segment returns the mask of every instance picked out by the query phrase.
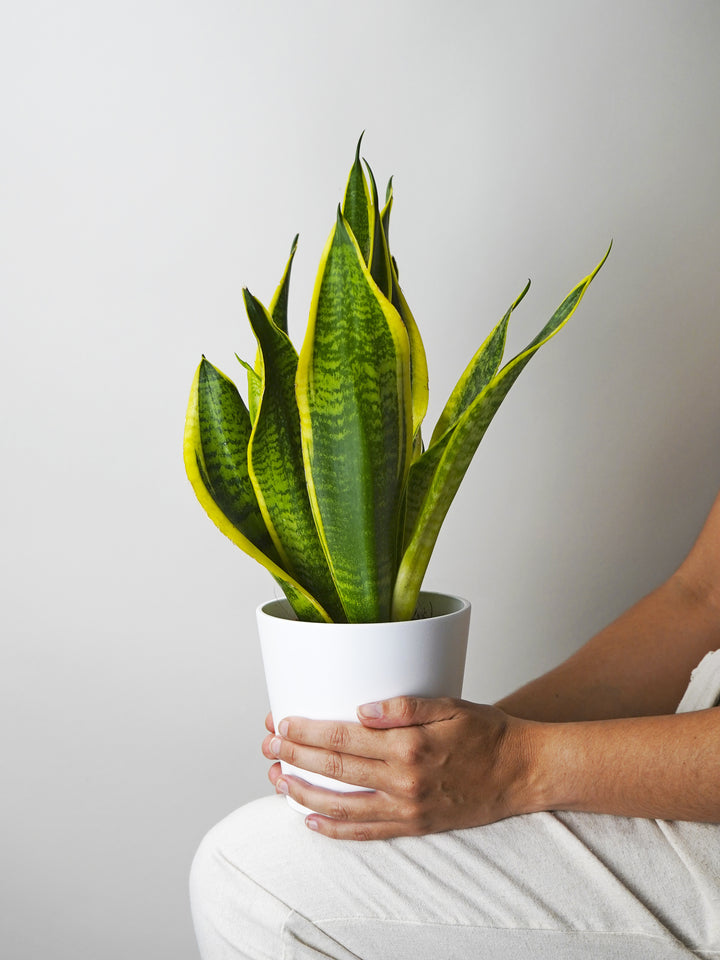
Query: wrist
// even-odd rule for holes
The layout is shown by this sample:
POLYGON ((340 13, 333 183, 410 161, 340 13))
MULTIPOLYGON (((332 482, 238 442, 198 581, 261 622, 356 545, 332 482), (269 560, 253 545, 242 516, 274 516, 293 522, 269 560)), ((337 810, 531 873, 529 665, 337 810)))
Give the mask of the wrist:
POLYGON ((516 793, 513 803, 519 813, 530 813, 554 810, 567 810, 576 807, 577 775, 580 765, 580 757, 575 754, 575 739, 569 730, 577 725, 570 723, 555 723, 523 720, 519 722, 514 734, 517 744, 516 750, 521 758, 516 793))

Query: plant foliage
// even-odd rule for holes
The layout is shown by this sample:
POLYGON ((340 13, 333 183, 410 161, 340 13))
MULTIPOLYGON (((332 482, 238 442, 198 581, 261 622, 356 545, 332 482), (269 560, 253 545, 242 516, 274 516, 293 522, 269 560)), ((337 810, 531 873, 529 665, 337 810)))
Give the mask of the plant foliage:
POLYGON ((533 355, 569 320, 606 258, 570 292, 536 337, 516 356, 501 367, 509 319, 529 288, 528 283, 469 363, 448 400, 425 450, 420 429, 429 403, 427 363, 420 333, 402 292, 388 240, 393 197, 391 180, 382 208, 371 168, 361 159, 359 142, 344 197, 320 261, 305 338, 299 355, 287 334, 288 289, 297 236, 277 291, 267 309, 246 288, 243 293, 247 315, 258 345, 254 366, 240 360, 249 378, 247 407, 234 383, 203 357, 192 386, 185 427, 184 461, 194 491, 213 522, 238 546, 267 568, 282 588, 300 619, 343 623, 412 619, 427 566, 443 521, 481 439, 507 393, 533 355))

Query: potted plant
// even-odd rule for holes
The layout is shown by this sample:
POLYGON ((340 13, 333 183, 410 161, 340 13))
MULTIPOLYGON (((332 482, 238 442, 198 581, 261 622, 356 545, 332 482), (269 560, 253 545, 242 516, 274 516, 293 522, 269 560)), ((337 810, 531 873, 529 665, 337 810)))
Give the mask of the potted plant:
POLYGON ((529 281, 467 365, 425 445, 421 430, 428 403, 428 372, 423 342, 398 280, 398 270, 388 242, 393 196, 391 179, 381 207, 372 169, 361 160, 359 142, 343 199, 320 262, 305 338, 298 354, 288 335, 288 292, 297 236, 279 286, 267 308, 245 288, 242 295, 258 348, 254 365, 238 358, 248 376, 247 406, 233 382, 203 357, 193 382, 186 421, 183 455, 188 476, 200 502, 220 530, 271 573, 287 599, 262 606, 258 614, 271 705, 276 721, 291 713, 350 720, 358 703, 397 694, 460 696, 469 613, 466 601, 421 593, 422 582, 441 525, 481 439, 507 393, 533 355, 568 321, 606 258, 570 292, 543 328, 524 350, 501 367, 509 318, 529 289, 529 281), (397 630, 406 638, 413 661, 427 663, 429 677, 404 681, 395 674, 386 682, 374 673, 350 691, 348 700, 336 697, 342 679, 358 678, 367 669, 374 635, 381 661, 391 659, 389 637, 397 630), (304 700, 302 670, 308 666, 320 679, 304 700), (415 634, 435 637, 435 652, 421 653, 415 634), (308 653, 305 644, 323 644, 322 658, 308 653), (337 656, 339 676, 329 678, 332 656, 337 656), (438 659, 446 653, 453 665, 445 670, 438 659), (455 631, 455 641, 441 638, 445 628, 455 631), (288 682, 276 678, 278 668, 289 671, 288 682), (345 659, 355 636, 355 660, 345 659), (332 693, 330 705, 319 702, 324 691, 332 693))

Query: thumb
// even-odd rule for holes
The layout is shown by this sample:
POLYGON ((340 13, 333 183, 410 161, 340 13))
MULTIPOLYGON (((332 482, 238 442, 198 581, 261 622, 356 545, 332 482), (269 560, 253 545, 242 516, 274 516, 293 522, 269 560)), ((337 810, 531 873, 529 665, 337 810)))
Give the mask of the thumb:
POLYGON ((424 698, 405 696, 363 704, 357 708, 358 718, 364 726, 377 729, 418 725, 450 719, 457 714, 458 701, 450 698, 424 698))

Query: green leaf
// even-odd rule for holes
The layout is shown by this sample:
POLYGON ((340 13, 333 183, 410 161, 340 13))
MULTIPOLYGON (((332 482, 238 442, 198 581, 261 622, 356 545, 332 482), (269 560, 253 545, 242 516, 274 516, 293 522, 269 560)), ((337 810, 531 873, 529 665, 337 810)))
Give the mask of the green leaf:
POLYGON ((459 380, 438 420, 430 441, 431 447, 457 420, 495 375, 500 365, 504 351, 508 326, 511 315, 526 294, 530 286, 529 280, 526 286, 488 337, 477 351, 459 380))
POLYGON ((299 418, 295 390, 298 356, 286 333, 279 328, 259 301, 244 289, 245 306, 262 358, 263 379, 260 404, 248 447, 248 464, 249 474, 265 524, 286 571, 313 595, 334 620, 344 620, 344 614, 316 530, 309 499, 303 465, 299 418))
POLYGON ((245 370, 248 376, 248 380, 251 385, 257 389, 259 395, 262 389, 262 376, 257 373, 254 367, 244 360, 236 353, 236 358, 240 364, 245 370))
POLYGON ((278 328, 286 334, 288 333, 288 305, 290 278, 292 266, 298 243, 299 235, 296 234, 291 245, 290 255, 280 282, 270 303, 269 311, 273 321, 278 328))
POLYGON ((379 208, 378 190, 372 170, 367 162, 365 164, 370 180, 372 207, 374 212, 373 221, 373 234, 371 254, 369 262, 371 275, 384 295, 390 299, 392 295, 392 270, 388 244, 383 222, 382 213, 378 214, 379 208))
MULTIPOLYGON (((423 343, 417 324, 400 287, 395 259, 390 254, 390 265, 392 284, 391 300, 403 320, 408 334, 410 347, 411 383, 412 398, 414 449, 419 450, 422 445, 422 441, 420 428, 426 414, 429 400, 429 386, 427 360, 423 343)), ((385 206, 380 215, 389 254, 389 232, 390 218, 393 202, 392 177, 387 185, 385 206)))
MULTIPOLYGON (((291 245, 290 254, 283 275, 270 304, 270 313, 274 322, 284 333, 288 333, 288 305, 290 278, 293 260, 297 249, 299 235, 296 234, 291 245)), ((259 405, 263 372, 262 367, 262 354, 257 351, 254 372, 255 376, 248 375, 248 391, 249 409, 252 422, 255 422, 259 405)))
POLYGON ((350 172, 347 183, 342 208, 342 212, 360 248, 365 264, 369 263, 372 245, 374 212, 371 202, 371 196, 360 157, 360 150, 363 134, 359 139, 356 150, 355 160, 350 172))
POLYGON ((280 566, 279 559, 262 517, 247 469, 247 449, 251 432, 249 413, 234 384, 203 357, 197 370, 191 391, 186 418, 183 451, 186 472, 198 499, 210 518, 229 539, 265 567, 285 590, 299 618, 329 622, 330 617, 318 602, 280 566))
POLYGON ((393 619, 406 619, 413 615, 421 584, 442 523, 477 448, 500 405, 519 375, 537 350, 561 329, 576 310, 587 288, 609 255, 609 249, 604 258, 591 274, 573 289, 540 332, 524 350, 503 367, 465 408, 456 421, 412 467, 409 487, 422 490, 420 504, 413 503, 415 519, 399 569, 393 599, 393 619), (422 476, 421 484, 411 475, 416 471, 422 476))
POLYGON ((404 488, 411 455, 412 433, 409 341, 400 315, 374 284, 359 247, 341 212, 324 251, 313 297, 307 334, 301 351, 297 377, 297 390, 306 474, 317 528, 349 622, 369 622, 389 620, 393 585, 397 568, 397 542, 404 488))
POLYGON ((410 472, 407 492, 404 549, 416 525, 425 496, 449 439, 449 431, 472 402, 491 380, 499 368, 504 351, 508 325, 512 313, 528 291, 530 281, 478 350, 459 380, 439 418, 431 438, 429 449, 422 454, 413 454, 413 467, 410 472))

